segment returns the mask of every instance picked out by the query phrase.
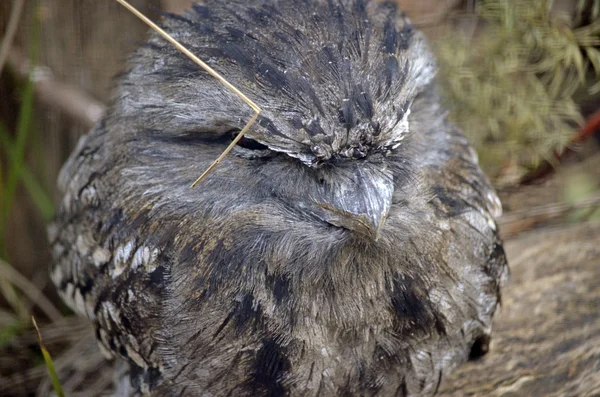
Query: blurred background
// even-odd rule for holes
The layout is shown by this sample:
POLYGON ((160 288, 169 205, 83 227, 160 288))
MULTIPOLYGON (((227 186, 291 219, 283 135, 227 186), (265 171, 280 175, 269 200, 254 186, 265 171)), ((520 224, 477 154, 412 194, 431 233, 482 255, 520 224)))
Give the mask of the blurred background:
MULTIPOLYGON (((501 194, 506 214, 499 220, 505 239, 518 239, 521 233, 549 226, 562 227, 600 219, 600 6, 600 0, 397 0, 415 24, 427 34, 438 59, 440 89, 452 120, 463 129, 479 153, 481 165, 501 194)), ((60 365, 79 363, 89 345, 76 345, 90 331, 69 313, 58 299, 49 280, 49 256, 45 228, 59 198, 55 185, 58 172, 79 138, 102 116, 117 74, 122 70, 127 55, 143 41, 148 28, 113 0, 1 0, 0 11, 0 395, 44 395, 49 389, 49 381, 31 322, 32 314, 39 320, 46 344, 60 365)), ((163 12, 181 12, 192 2, 187 0, 131 0, 132 4, 152 19, 159 20, 163 12)), ((71 372, 67 386, 75 390, 79 379, 73 379, 71 372)), ((97 378, 99 389, 111 381, 97 378)), ((93 368, 101 361, 77 364, 93 368)))

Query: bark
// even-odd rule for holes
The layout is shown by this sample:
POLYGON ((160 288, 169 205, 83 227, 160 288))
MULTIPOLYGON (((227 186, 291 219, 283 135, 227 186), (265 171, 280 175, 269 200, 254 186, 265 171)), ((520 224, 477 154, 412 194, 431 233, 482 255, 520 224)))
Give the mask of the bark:
POLYGON ((440 392, 440 397, 483 396, 511 397, 600 396, 600 223, 590 223, 532 232, 507 242, 506 248, 511 268, 511 280, 504 292, 503 303, 495 318, 491 349, 485 357, 460 367, 446 379, 440 392))

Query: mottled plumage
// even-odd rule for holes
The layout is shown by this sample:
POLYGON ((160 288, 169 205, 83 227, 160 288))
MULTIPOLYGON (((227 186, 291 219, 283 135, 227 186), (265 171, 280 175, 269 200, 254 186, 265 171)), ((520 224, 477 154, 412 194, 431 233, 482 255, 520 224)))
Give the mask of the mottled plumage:
POLYGON ((65 301, 80 314, 89 317, 106 352, 126 363, 120 394, 227 396, 427 396, 434 394, 445 374, 489 340, 491 322, 507 267, 493 217, 500 213, 500 203, 478 166, 475 154, 462 134, 448 122, 434 88, 435 65, 425 41, 393 3, 361 0, 227 1, 209 0, 182 15, 164 15, 163 27, 265 110, 235 150, 195 189, 188 187, 228 144, 253 113, 241 100, 155 34, 131 57, 106 118, 81 140, 58 180, 65 197, 49 232, 55 261, 52 277, 65 301))

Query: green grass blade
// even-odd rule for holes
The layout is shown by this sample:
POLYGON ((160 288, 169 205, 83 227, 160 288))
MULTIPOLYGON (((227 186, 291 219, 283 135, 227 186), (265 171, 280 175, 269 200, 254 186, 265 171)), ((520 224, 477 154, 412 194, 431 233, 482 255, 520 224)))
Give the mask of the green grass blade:
MULTIPOLYGON (((52 200, 46 191, 37 180, 33 173, 28 168, 25 164, 20 167, 19 174, 19 178, 23 183, 35 205, 40 212, 45 221, 49 221, 52 217, 54 213, 54 205, 52 200)), ((4 147, 4 151, 12 162, 15 149, 4 126, 0 122, 0 147, 4 147)))
POLYGON ((57 375, 53 361, 49 353, 45 347, 43 343, 42 337, 40 331, 34 318, 32 316, 32 322, 36 330, 41 351, 47 368, 49 373, 54 390, 58 397, 65 397, 65 395, 60 382, 57 375))
MULTIPOLYGON (((34 88, 34 82, 28 77, 21 91, 21 100, 20 107, 15 134, 14 144, 11 150, 12 154, 9 159, 7 172, 0 198, 0 239, 3 239, 15 194, 18 185, 20 172, 25 163, 25 150, 33 116, 34 88)), ((29 44, 29 50, 30 64, 35 66, 39 52, 40 25, 36 14, 33 15, 34 19, 30 25, 31 29, 29 44)))
POLYGON ((33 109, 33 82, 28 79, 23 90, 21 105, 17 126, 15 141, 10 151, 8 173, 3 193, 3 205, 2 222, 0 225, 0 229, 4 229, 6 222, 8 218, 18 183, 21 170, 24 164, 25 151, 33 109))
POLYGON ((0 329, 0 348, 4 348, 18 335, 22 334, 24 327, 23 323, 20 319, 15 319, 0 329))

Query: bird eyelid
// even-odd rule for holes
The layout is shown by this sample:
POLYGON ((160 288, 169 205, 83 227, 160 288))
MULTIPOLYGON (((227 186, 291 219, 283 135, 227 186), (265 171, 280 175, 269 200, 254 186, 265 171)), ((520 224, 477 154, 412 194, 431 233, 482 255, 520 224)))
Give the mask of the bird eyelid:
MULTIPOLYGON (((244 136, 237 141, 233 149, 234 154, 239 157, 247 159, 263 159, 273 157, 276 153, 267 146, 251 138, 244 136)), ((237 129, 230 132, 231 141, 238 135, 239 131, 237 129)))
MULTIPOLYGON (((244 136, 237 141, 236 146, 249 150, 256 151, 263 151, 270 150, 268 146, 253 139, 246 136, 244 136)), ((239 129, 235 129, 228 132, 231 140, 234 140, 237 135, 238 135, 240 131, 239 129)))
POLYGON ((199 184, 227 155, 235 147, 237 143, 257 120, 262 110, 261 108, 217 72, 196 56, 184 46, 139 11, 125 0, 115 0, 118 2, 149 26, 156 32, 194 62, 216 79, 248 105, 255 113, 246 124, 236 137, 214 162, 192 183, 191 188, 193 188, 199 184))

